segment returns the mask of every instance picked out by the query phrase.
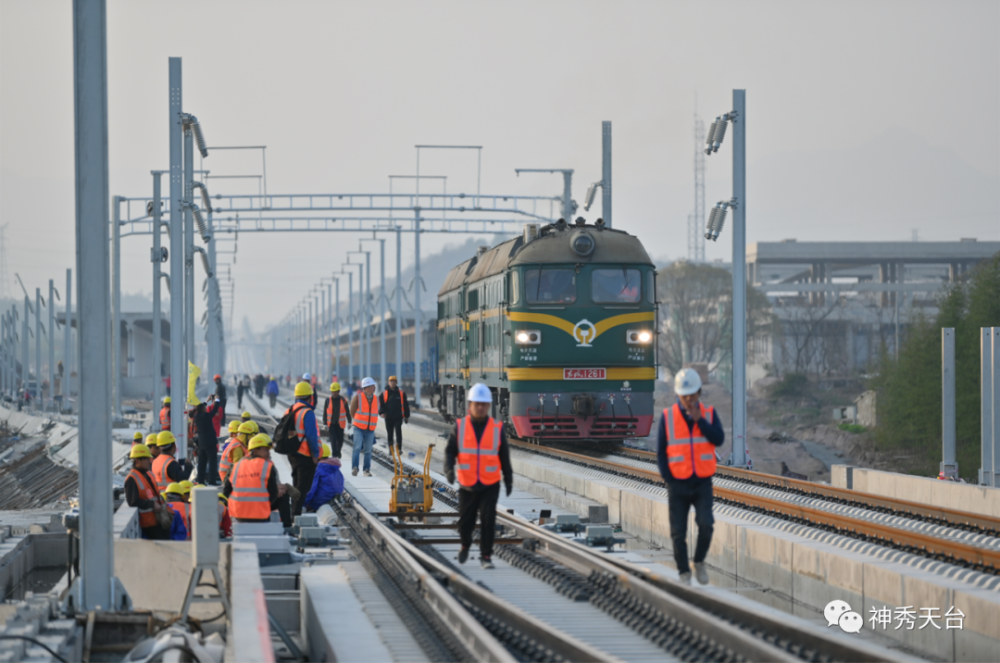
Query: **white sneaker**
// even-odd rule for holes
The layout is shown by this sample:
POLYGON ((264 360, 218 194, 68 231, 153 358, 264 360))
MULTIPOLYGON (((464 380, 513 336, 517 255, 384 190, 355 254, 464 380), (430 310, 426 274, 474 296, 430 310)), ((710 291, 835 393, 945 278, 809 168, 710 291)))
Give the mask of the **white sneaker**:
POLYGON ((371 472, 370 471, 366 471, 362 474, 366 477, 371 477, 373 476, 371 472))
POLYGON ((356 467, 352 469, 352 476, 357 476, 359 471, 360 470, 356 467))
POLYGON ((700 563, 696 562, 693 564, 695 576, 701 585, 707 585, 709 582, 709 578, 705 562, 700 563))
POLYGON ((691 572, 686 572, 679 575, 679 581, 683 584, 688 585, 692 585, 692 576, 691 572))

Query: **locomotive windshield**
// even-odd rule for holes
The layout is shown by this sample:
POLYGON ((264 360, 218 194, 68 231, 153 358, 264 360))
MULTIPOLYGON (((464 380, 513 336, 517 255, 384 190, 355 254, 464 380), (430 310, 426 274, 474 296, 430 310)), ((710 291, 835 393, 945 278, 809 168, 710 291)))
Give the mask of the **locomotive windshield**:
POLYGON ((572 303, 576 301, 576 275, 573 269, 548 268, 540 266, 536 268, 527 269, 524 276, 526 297, 528 304, 561 304, 572 303))
POLYGON ((592 273, 592 299, 594 303, 638 303, 640 299, 640 288, 641 280, 639 270, 622 268, 614 269, 595 269, 592 273))

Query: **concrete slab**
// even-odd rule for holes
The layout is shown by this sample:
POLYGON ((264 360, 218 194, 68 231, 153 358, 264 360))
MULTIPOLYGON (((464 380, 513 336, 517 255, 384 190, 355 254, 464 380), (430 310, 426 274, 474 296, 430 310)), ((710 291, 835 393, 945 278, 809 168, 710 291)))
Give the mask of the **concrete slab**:
POLYGON ((831 474, 832 486, 851 489, 881 496, 931 504, 941 507, 981 514, 1000 518, 1000 488, 973 485, 862 468, 846 465, 834 465, 831 474))

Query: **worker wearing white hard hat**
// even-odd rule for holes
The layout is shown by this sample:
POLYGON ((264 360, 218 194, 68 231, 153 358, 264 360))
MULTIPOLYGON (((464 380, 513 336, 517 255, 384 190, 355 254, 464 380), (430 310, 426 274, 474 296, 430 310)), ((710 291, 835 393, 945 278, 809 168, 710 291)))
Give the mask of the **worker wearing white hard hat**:
POLYGON ((353 429, 352 476, 357 476, 359 469, 360 454, 364 451, 364 460, 363 471, 365 477, 371 477, 371 457, 378 417, 378 403, 375 395, 376 383, 371 377, 364 377, 361 383, 361 390, 353 396, 350 406, 350 413, 353 429))
POLYGON ((471 388, 468 394, 468 416, 459 419, 448 440, 445 453, 445 473, 450 484, 457 479, 460 485, 458 527, 461 543, 458 559, 459 563, 467 561, 478 514, 480 521, 480 562, 484 569, 494 568, 491 559, 495 529, 496 509, 502 479, 508 497, 512 492, 512 470, 504 427, 501 422, 493 419, 490 414, 494 398, 490 388, 480 382, 471 388))
POLYGON ((687 528, 689 511, 693 506, 698 530, 697 542, 692 560, 696 577, 701 585, 709 582, 705 561, 712 540, 714 520, 712 513, 713 492, 712 480, 716 467, 716 448, 723 444, 725 438, 723 428, 715 409, 701 403, 702 379, 698 372, 690 368, 682 368, 674 377, 674 389, 678 400, 663 411, 658 431, 657 457, 660 473, 667 485, 669 514, 674 557, 681 581, 690 585, 692 575, 687 552, 687 528))

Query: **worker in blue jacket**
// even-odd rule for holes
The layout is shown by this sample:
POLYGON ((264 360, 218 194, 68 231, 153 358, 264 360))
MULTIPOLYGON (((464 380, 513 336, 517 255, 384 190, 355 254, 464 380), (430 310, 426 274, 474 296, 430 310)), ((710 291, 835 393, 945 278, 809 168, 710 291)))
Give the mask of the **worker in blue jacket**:
POLYGON ((341 462, 339 458, 332 457, 332 449, 330 443, 323 443, 322 459, 317 465, 312 485, 305 500, 306 511, 315 512, 323 505, 329 503, 342 493, 344 489, 344 477, 341 471, 341 462))

